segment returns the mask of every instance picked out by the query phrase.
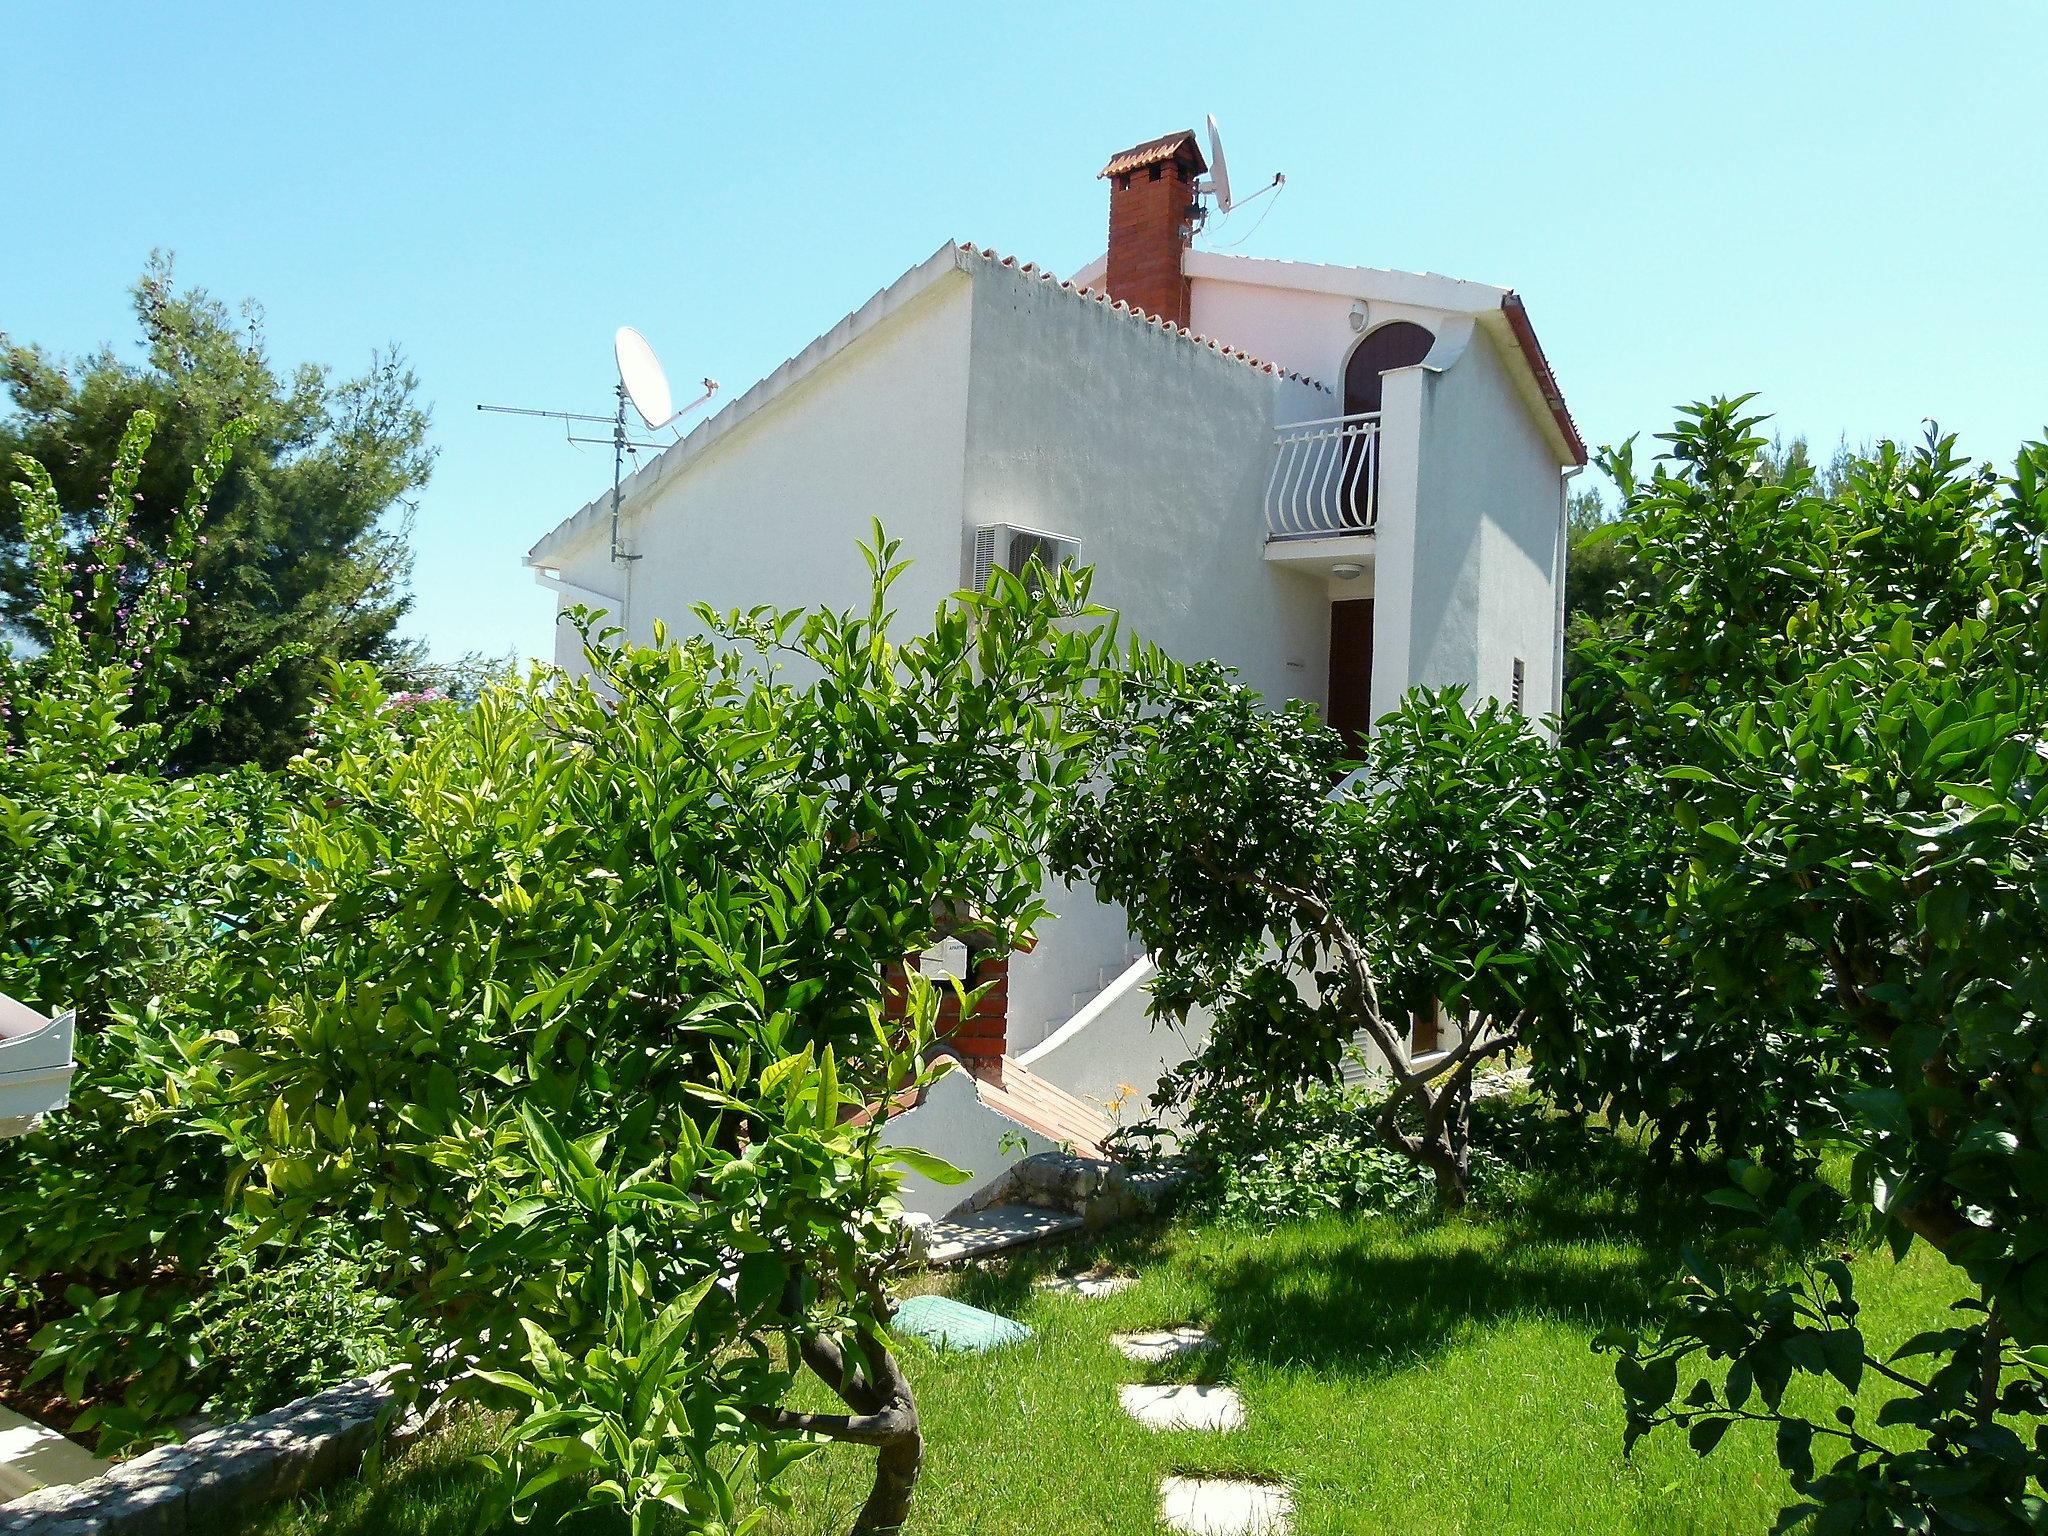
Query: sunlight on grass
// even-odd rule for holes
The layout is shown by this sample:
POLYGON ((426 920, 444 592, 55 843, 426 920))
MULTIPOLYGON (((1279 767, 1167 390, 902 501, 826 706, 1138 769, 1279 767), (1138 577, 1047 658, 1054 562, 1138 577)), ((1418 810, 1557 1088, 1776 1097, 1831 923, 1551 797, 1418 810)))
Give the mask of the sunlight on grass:
MULTIPOLYGON (((1589 1341, 1607 1322, 1643 1316, 1702 1220, 1696 1199, 1645 1197, 1591 1177, 1578 1187, 1541 1183, 1512 1209, 1434 1223, 1328 1217, 1266 1233, 1196 1224, 1152 1224, 1026 1253, 1011 1261, 927 1283, 1033 1326, 1031 1341, 978 1358, 904 1345, 924 1420, 929 1454, 908 1536, 1117 1536, 1154 1532, 1158 1478, 1167 1472, 1280 1476, 1295 1489, 1299 1536, 1605 1531, 1688 1533, 1764 1532, 1787 1497, 1767 1432, 1739 1426, 1712 1459, 1697 1460, 1676 1434, 1655 1435, 1623 1460, 1621 1406, 1608 1359, 1592 1354, 1589 1341), (1118 1382, 1217 1379, 1237 1385, 1249 1406, 1249 1427, 1227 1435, 1146 1432, 1117 1408, 1118 1382), (1207 1327, 1222 1347, 1173 1367, 1136 1367, 1113 1350, 1111 1333, 1192 1320, 1207 1327), (1042 1274, 1108 1261, 1142 1276, 1130 1291, 1095 1301, 1041 1295, 1032 1284, 1042 1274)), ((470 1424, 396 1462, 373 1487, 352 1486, 251 1527, 262 1536, 404 1536, 459 1528, 483 1481, 464 1461, 487 1437, 470 1424)), ((1923 1248, 1900 1266, 1878 1252, 1855 1261, 1867 1332, 1883 1348, 1930 1324, 1960 1291, 1951 1269, 1923 1248)), ((833 1446, 806 1460, 790 1478, 794 1509, 769 1515, 760 1536, 813 1536, 841 1530, 870 1485, 872 1454, 833 1446)))

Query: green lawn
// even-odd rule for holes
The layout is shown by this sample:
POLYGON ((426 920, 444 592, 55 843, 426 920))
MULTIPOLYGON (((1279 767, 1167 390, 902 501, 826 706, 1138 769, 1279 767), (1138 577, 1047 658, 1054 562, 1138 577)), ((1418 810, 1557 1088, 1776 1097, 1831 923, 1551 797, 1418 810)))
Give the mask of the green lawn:
MULTIPOLYGON (((1554 1177, 1509 1211, 1425 1224, 1335 1217, 1261 1233, 1191 1224, 1154 1224, 1030 1252, 1009 1263, 933 1281, 961 1298, 1025 1320, 1037 1331, 1028 1343, 978 1358, 905 1347, 930 1446, 910 1536, 1079 1536, 1153 1532, 1157 1479, 1169 1472, 1278 1476, 1294 1487, 1300 1536, 1356 1533, 1765 1532, 1786 1494, 1765 1432, 1733 1431, 1714 1457, 1700 1462, 1670 1433, 1654 1437, 1625 1462, 1611 1360, 1591 1354, 1588 1341, 1609 1320, 1641 1315, 1703 1219, 1696 1201, 1636 1199, 1633 1182, 1554 1177), (1242 1390, 1251 1422, 1233 1435, 1153 1434, 1125 1418, 1115 1402, 1119 1381, 1222 1378, 1242 1390), (1113 1351, 1110 1333, 1194 1320, 1222 1342, 1195 1370, 1147 1373, 1113 1351), (1134 1289, 1096 1300, 1045 1297, 1032 1289, 1037 1276, 1106 1260, 1142 1276, 1134 1289)), ((378 1479, 275 1514, 251 1528, 263 1536, 402 1536, 453 1529, 480 1484, 462 1459, 484 1440, 473 1425, 399 1460, 378 1479)), ((1876 1253, 1855 1263, 1868 1334, 1886 1348, 1932 1322, 1960 1290, 1950 1269, 1922 1249, 1901 1266, 1876 1253)), ((762 1536, 816 1536, 842 1528, 866 1491, 870 1454, 834 1446, 805 1461, 794 1475, 795 1512, 770 1518, 762 1536)))

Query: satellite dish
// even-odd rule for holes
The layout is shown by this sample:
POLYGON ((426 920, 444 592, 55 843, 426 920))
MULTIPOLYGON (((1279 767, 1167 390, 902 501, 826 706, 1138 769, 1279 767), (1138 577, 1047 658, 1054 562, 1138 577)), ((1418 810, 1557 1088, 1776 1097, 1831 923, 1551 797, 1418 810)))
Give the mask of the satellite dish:
POLYGON ((1212 113, 1206 116, 1207 136, 1210 148, 1210 187, 1225 215, 1231 211, 1233 204, 1224 152, 1217 121, 1212 113))
POLYGON ((649 428, 657 429, 667 424, 676 414, 669 384, 655 352, 643 336, 632 327, 622 326, 615 333, 615 354, 621 383, 636 410, 649 428))

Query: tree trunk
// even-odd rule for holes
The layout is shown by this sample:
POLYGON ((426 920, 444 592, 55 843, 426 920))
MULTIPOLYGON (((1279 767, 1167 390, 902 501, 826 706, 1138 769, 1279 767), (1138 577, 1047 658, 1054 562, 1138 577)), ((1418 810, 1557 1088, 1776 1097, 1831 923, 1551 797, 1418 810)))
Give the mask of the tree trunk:
POLYGON ((1456 1213, 1466 1207, 1469 1189, 1471 1082, 1469 1074, 1462 1070, 1453 1073, 1432 1097, 1419 1148, 1420 1159, 1434 1177, 1440 1203, 1445 1211, 1456 1213))
POLYGON ((855 1421, 828 1422, 827 1416, 784 1416, 807 1421, 803 1426, 845 1441, 874 1446, 878 1451, 873 1488, 850 1528, 850 1536, 896 1536, 908 1518, 925 1450, 912 1388, 880 1334, 865 1326, 860 1329, 861 1352, 873 1377, 852 1367, 837 1344, 817 1337, 803 1341, 800 1349, 807 1364, 861 1417, 855 1421))
POLYGON ((906 1393, 897 1406, 908 1419, 909 1429, 878 1449, 875 1482, 851 1528, 850 1536, 896 1536, 908 1518, 921 1467, 924 1447, 915 1406, 906 1393))

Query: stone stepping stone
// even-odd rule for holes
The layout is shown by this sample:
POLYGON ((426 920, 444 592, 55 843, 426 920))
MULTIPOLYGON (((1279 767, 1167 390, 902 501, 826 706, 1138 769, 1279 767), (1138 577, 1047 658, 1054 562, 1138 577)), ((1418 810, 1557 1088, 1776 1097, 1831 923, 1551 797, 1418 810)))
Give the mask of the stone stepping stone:
POLYGON ((1111 1342, 1127 1359, 1146 1364, 1168 1364, 1185 1356, 1214 1349, 1217 1343, 1202 1329, 1189 1324, 1173 1328, 1112 1335, 1111 1342))
POLYGON ((1246 1421, 1246 1409, 1236 1389, 1221 1385, 1124 1385, 1118 1389, 1122 1408, 1145 1427, 1160 1430, 1231 1431, 1242 1427, 1246 1421))
POLYGON ((1131 1275, 1097 1272, 1043 1279, 1038 1282, 1038 1288, 1049 1293, 1092 1298, 1099 1298, 1116 1294, 1136 1284, 1136 1277, 1131 1275))
POLYGON ((1279 1484, 1246 1481, 1168 1476, 1161 1480, 1160 1517, 1163 1524, 1184 1536, 1286 1536, 1292 1509, 1291 1494, 1279 1484))
POLYGON ((890 1327, 899 1334, 919 1338, 940 1348, 979 1353, 1031 1338, 1032 1329, 1021 1323, 943 1296, 926 1294, 908 1298, 898 1307, 890 1327))

